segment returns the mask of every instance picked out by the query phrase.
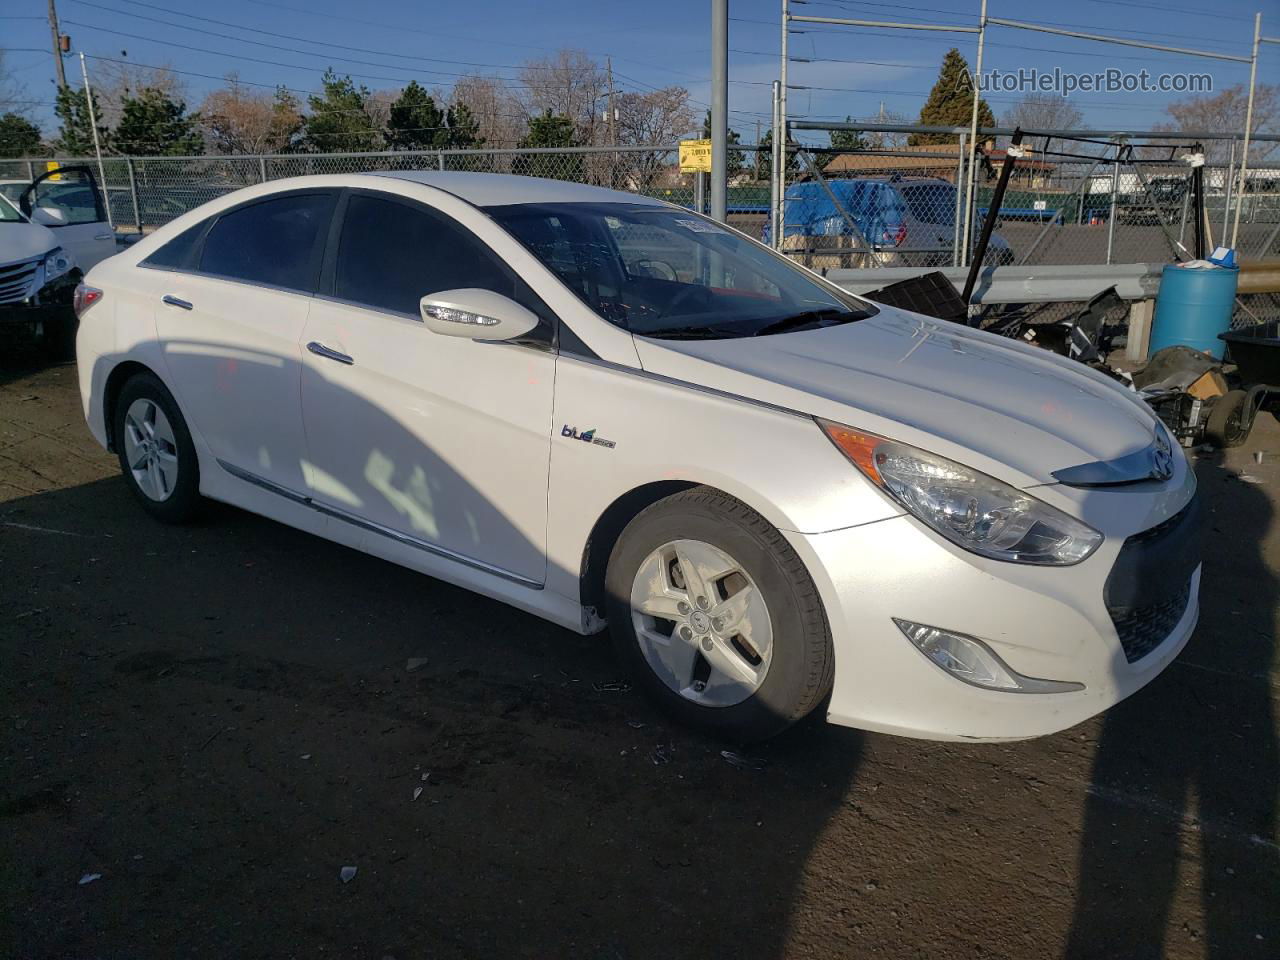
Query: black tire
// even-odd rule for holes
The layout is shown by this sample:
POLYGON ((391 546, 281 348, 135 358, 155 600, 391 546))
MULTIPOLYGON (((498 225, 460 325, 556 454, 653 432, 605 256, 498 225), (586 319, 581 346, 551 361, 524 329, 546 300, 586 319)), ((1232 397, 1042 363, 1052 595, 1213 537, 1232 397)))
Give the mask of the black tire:
POLYGON ((831 691, 835 659, 828 625, 817 589, 802 562, 781 534, 761 516, 736 499, 708 487, 696 487, 665 498, 642 511, 626 527, 612 550, 606 575, 608 614, 615 651, 642 690, 680 722, 741 743, 775 736, 813 711, 831 691), (773 634, 772 660, 761 686, 747 699, 730 706, 712 707, 695 703, 669 687, 650 666, 642 652, 631 615, 631 590, 636 573, 649 555, 664 544, 677 539, 698 539, 728 553, 752 579, 766 601, 773 634))
POLYGON ((1239 446, 1247 439, 1251 423, 1245 420, 1245 408, 1248 401, 1248 392, 1243 390, 1232 390, 1216 400, 1211 410, 1205 426, 1205 438, 1219 448, 1225 448, 1239 446))
POLYGON ((162 522, 176 524, 188 522, 199 514, 203 502, 199 492, 199 464, 189 430, 175 400, 161 381, 151 373, 138 373, 125 383, 116 399, 113 414, 112 437, 124 479, 137 500, 148 513, 162 522), (146 495, 139 486, 127 461, 125 450, 125 417, 132 404, 139 399, 149 399, 162 410, 172 429, 177 450, 178 476, 171 493, 165 500, 155 500, 146 495))

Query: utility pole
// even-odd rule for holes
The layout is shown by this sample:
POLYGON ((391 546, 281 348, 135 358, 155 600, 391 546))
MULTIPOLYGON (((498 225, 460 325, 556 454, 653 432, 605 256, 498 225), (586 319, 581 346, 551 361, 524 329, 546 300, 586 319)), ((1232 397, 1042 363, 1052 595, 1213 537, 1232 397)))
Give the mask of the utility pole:
MULTIPOLYGON (((613 77, 610 55, 607 59, 607 109, 608 113, 607 122, 607 134, 609 145, 616 148, 617 142, 615 111, 613 77)), ((616 179, 618 164, 618 156, 616 151, 612 158, 609 177, 609 184, 611 188, 616 188, 616 179)))
POLYGON ((59 90, 65 89, 67 85, 61 47, 61 38, 55 4, 55 0, 48 0, 48 17, 51 28, 53 51, 57 81, 59 90))
POLYGON ((727 101, 728 45, 728 0, 712 0, 712 60, 711 115, 712 164, 711 177, 711 218, 725 223, 727 207, 727 101))

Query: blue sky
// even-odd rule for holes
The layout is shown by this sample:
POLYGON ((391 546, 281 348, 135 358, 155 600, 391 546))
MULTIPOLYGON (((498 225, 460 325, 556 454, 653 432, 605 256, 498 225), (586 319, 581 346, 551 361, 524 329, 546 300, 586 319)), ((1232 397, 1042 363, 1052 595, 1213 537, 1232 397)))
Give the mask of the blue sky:
MULTIPOLYGON (((393 0, 357 5, 345 0, 224 0, 216 4, 183 0, 58 0, 59 16, 77 51, 184 71, 193 106, 231 70, 243 81, 313 90, 327 64, 373 89, 388 89, 415 79, 427 87, 449 87, 460 73, 488 73, 515 80, 521 62, 566 47, 582 49, 602 62, 611 55, 618 89, 642 91, 672 84, 686 85, 699 108, 709 100, 710 3, 649 0, 646 4, 572 0, 486 0, 470 3, 393 0)), ((973 64, 975 35, 808 26, 792 36, 792 55, 812 61, 792 64, 790 82, 812 89, 790 91, 792 118, 837 119, 874 116, 883 105, 914 120, 949 46, 957 46, 973 64)), ((1188 0, 1073 0, 989 0, 988 15, 1247 56, 1255 10, 1264 11, 1263 34, 1280 34, 1280 9, 1275 0, 1215 0, 1211 7, 1188 0)), ((1006 28, 989 29, 985 66, 1008 70, 1031 67, 1090 73, 1106 69, 1209 72, 1217 89, 1248 81, 1248 65, 1115 46, 1006 28)), ((746 143, 754 140, 757 120, 767 130, 770 82, 778 75, 779 3, 774 0, 730 0, 730 119, 746 143)), ((34 119, 52 130, 53 68, 44 0, 7 0, 0 15, 0 35, 9 65, 26 87, 34 119)), ((792 11, 818 16, 931 23, 975 23, 979 2, 810 0, 792 11)), ((1148 128, 1165 119, 1164 105, 1179 94, 1131 93, 1109 95, 1090 92, 1070 98, 1092 127, 1148 128)), ((1259 81, 1280 81, 1280 49, 1263 47, 1259 81)), ((988 95, 997 118, 1019 98, 1015 93, 988 95)), ((68 60, 68 74, 79 78, 78 61, 68 60)))

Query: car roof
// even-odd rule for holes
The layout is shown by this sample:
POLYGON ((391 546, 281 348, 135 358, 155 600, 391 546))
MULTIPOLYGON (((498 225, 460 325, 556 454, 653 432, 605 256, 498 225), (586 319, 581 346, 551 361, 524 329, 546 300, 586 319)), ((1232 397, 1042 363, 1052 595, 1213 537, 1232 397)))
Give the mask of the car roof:
POLYGON ((504 174, 468 172, 404 171, 378 171, 368 175, 410 181, 441 189, 477 206, 492 206, 535 203, 611 202, 662 206, 661 201, 631 193, 572 182, 504 174))

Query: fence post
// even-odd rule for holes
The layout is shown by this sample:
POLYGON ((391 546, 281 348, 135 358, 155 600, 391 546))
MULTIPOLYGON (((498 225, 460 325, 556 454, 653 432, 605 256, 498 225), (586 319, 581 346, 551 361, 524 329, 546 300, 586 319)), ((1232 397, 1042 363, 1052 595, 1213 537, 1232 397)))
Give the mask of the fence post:
POLYGON ((259 156, 259 164, 260 180, 262 183, 266 183, 268 179, 267 177, 266 160, 264 156, 259 156))
POLYGON ((1235 169, 1236 141, 1233 137, 1230 142, 1230 151, 1226 174, 1227 181, 1225 190, 1224 207, 1222 226, 1222 237, 1227 236, 1235 176, 1235 169))
POLYGON ((955 183, 956 191, 953 231, 952 267, 960 266, 961 236, 961 220, 963 192, 961 186, 964 174, 966 153, 965 151, 967 134, 962 131, 959 135, 957 169, 955 183))
POLYGON ((135 224, 138 234, 143 233, 143 227, 136 181, 134 161, 132 157, 125 157, 135 224))
POLYGON ((443 151, 437 151, 437 169, 442 172, 445 171, 445 159, 443 151))
POLYGON ((1112 264, 1114 232, 1117 204, 1117 194, 1120 159, 1122 147, 1121 142, 1117 140, 1115 156, 1113 160, 1107 233, 1106 258, 1104 262, 1108 265, 1112 264))
POLYGON ((35 176, 34 162, 29 159, 26 162, 28 177, 28 181, 34 182, 35 176))

